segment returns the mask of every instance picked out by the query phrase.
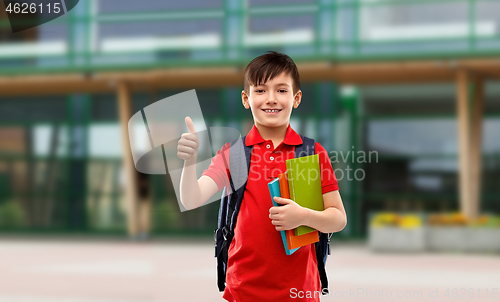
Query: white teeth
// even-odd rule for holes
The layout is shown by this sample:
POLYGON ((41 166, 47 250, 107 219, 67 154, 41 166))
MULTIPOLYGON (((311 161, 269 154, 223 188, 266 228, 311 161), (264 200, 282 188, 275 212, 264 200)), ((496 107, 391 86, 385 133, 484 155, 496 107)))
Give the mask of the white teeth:
POLYGON ((277 112, 280 110, 265 110, 265 112, 272 113, 277 112))

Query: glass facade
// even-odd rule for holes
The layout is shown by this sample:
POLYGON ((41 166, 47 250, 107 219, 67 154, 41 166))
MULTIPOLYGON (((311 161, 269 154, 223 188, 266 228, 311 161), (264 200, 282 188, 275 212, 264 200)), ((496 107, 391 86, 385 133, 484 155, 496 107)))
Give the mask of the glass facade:
MULTIPOLYGON (((270 49, 285 52, 297 60, 362 61, 384 59, 453 58, 464 55, 480 57, 497 52, 500 47, 499 2, 490 0, 425 1, 273 0, 220 0, 156 1, 90 0, 80 2, 71 12, 51 22, 15 35, 11 33, 6 15, 0 14, 0 76, 41 74, 67 71, 90 72, 105 70, 177 66, 186 67, 203 65, 243 67, 254 57, 270 49)), ((365 87, 340 86, 330 82, 302 83, 303 102, 292 115, 291 124, 300 133, 317 139, 329 150, 350 222, 344 233, 352 236, 356 227, 363 235, 369 210, 383 209, 455 209, 458 205, 457 129, 454 86, 441 85, 365 87)), ((123 153, 116 94, 79 94, 31 97, 2 96, 0 91, 0 230, 21 229, 76 230, 125 233, 126 229, 126 204, 124 189, 123 153)), ((149 179, 154 206, 152 213, 154 232, 161 233, 188 231, 211 233, 216 224, 218 205, 214 203, 192 211, 180 213, 168 175, 152 175, 149 179)), ((498 181, 500 174, 500 145, 496 138, 500 127, 498 98, 500 90, 494 83, 487 88, 486 118, 484 122, 482 208, 498 212, 498 181)), ((253 123, 250 112, 241 106, 241 86, 209 89, 195 87, 207 126, 231 126, 246 134, 253 123)), ((183 91, 151 89, 133 94, 133 113, 154 102, 183 91)))

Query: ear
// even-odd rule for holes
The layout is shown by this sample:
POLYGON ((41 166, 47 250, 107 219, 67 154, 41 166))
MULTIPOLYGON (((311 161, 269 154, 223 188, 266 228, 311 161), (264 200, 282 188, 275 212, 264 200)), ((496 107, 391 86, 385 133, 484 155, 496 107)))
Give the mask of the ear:
POLYGON ((249 98, 245 91, 246 90, 242 90, 241 96, 242 98, 242 103, 245 108, 245 109, 249 109, 250 107, 248 98, 249 98))
POLYGON ((301 90, 300 90, 295 94, 293 104, 293 108, 297 108, 301 102, 302 94, 301 90))

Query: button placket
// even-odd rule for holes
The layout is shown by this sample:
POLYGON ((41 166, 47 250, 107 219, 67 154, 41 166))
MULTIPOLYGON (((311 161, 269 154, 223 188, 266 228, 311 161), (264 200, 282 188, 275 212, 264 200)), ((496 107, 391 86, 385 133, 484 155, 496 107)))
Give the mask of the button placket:
POLYGON ((265 179, 269 180, 268 181, 272 179, 270 163, 268 159, 272 151, 268 150, 271 148, 270 143, 266 142, 262 147, 261 151, 262 161, 261 159, 262 168, 260 173, 262 173, 265 179))
POLYGON ((271 180, 273 177, 273 167, 272 167, 268 164, 267 163, 264 169, 266 178, 266 179, 271 180))

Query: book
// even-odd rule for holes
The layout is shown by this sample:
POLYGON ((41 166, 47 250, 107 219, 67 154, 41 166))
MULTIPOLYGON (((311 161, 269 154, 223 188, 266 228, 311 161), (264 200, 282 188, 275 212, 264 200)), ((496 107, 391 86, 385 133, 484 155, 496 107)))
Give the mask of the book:
MULTIPOLYGON (((306 207, 313 210, 320 211, 324 210, 323 198, 319 162, 319 157, 316 153, 315 155, 300 157, 286 160, 287 173, 289 186, 290 198, 302 207, 306 207)), ((312 227, 302 225, 294 229, 294 234, 297 236, 303 235, 315 231, 312 227)))
MULTIPOLYGON (((277 178, 272 181, 268 183, 268 186, 271 197, 272 202, 274 206, 281 206, 273 200, 275 196, 281 197, 280 190, 279 182, 279 178, 277 178)), ((282 240, 286 254, 286 255, 290 255, 297 250, 298 250, 298 248, 294 249, 289 249, 288 247, 286 235, 285 231, 280 231, 282 240)))
MULTIPOLYGON (((306 245, 314 243, 319 241, 319 235, 318 231, 311 232, 300 236, 295 236, 293 228, 292 230, 285 230, 287 241, 287 245, 288 249, 292 249, 299 248, 306 245)), ((281 197, 285 198, 290 199, 289 188, 287 176, 286 172, 278 175, 280 189, 281 197)))

